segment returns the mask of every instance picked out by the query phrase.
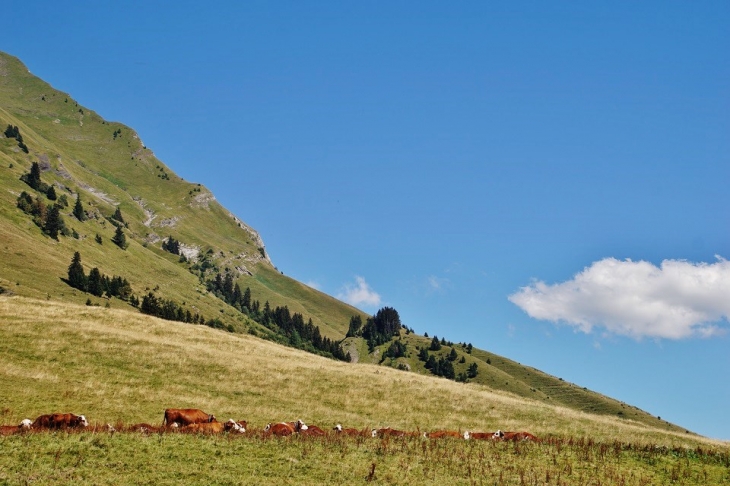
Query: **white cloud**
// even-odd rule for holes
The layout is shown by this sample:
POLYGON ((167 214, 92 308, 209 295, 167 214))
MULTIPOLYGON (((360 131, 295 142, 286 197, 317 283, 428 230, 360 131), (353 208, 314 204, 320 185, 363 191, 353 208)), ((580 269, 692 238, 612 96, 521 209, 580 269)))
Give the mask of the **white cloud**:
POLYGON ((346 284, 341 292, 337 294, 337 298, 355 306, 361 305, 374 307, 380 305, 381 299, 380 295, 371 289, 363 277, 357 276, 355 278, 355 284, 346 284))
POLYGON ((509 300, 521 308, 530 316, 537 319, 566 323, 586 333, 590 333, 594 327, 603 327, 609 334, 624 335, 638 339, 645 337, 680 339, 694 336, 709 337, 726 332, 730 313, 730 262, 718 256, 715 263, 694 263, 681 260, 664 260, 660 267, 644 261, 620 261, 610 257, 594 263, 568 281, 551 285, 538 280, 509 296, 509 300))

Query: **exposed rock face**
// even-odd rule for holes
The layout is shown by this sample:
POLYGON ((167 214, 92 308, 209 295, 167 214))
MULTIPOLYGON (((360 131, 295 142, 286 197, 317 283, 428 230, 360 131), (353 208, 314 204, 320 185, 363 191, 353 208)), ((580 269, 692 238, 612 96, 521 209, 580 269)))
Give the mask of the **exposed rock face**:
POLYGON ((191 204, 192 207, 201 208, 209 208, 209 203, 216 201, 215 196, 211 193, 205 192, 197 195, 193 198, 193 202, 191 204))
POLYGON ((79 187, 84 190, 92 194, 106 202, 113 205, 118 205, 119 203, 113 199, 103 192, 84 183, 79 183, 79 187))
POLYGON ((251 239, 256 245, 258 248, 263 249, 264 255, 257 255, 261 258, 257 258, 257 260, 264 260, 273 266, 273 264, 269 257, 268 253, 265 250, 265 245, 259 233, 245 223, 229 212, 229 216, 237 223, 237 225, 246 231, 251 239))
POLYGON ((182 255, 188 260, 192 260, 197 258, 200 252, 200 248, 195 246, 191 246, 180 243, 179 250, 182 255))

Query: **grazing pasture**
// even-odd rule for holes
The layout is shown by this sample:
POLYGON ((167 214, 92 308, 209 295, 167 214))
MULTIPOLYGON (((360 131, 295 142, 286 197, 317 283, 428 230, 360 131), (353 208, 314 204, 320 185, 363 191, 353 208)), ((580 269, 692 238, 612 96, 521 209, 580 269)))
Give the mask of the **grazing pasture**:
POLYGON ((651 485, 659 484, 712 485, 730 484, 730 454, 729 450, 710 447, 674 448, 614 441, 556 438, 538 443, 519 443, 449 439, 429 440, 422 437, 386 437, 382 439, 341 435, 275 437, 258 432, 242 434, 206 435, 175 433, 155 434, 94 432, 56 433, 37 433, 0 437, 0 446, 5 453, 0 458, 0 482, 12 484, 223 484, 362 484, 367 483, 397 485, 423 484, 490 485, 651 485))
POLYGON ((730 446, 688 433, 672 433, 620 418, 597 416, 524 399, 477 384, 464 384, 373 365, 336 362, 248 336, 222 332, 207 327, 164 321, 132 312, 15 297, 0 297, 0 385, 3 390, 0 417, 1 424, 16 425, 24 419, 58 411, 83 414, 92 425, 85 431, 32 432, 0 436, 0 483, 81 484, 337 484, 366 482, 398 484, 730 484, 730 446), (246 419, 247 433, 206 434, 106 432, 103 425, 146 424, 159 427, 167 408, 199 408, 222 419, 246 419), (425 439, 422 432, 435 431, 528 431, 540 438, 540 442, 468 440, 452 437, 425 439), (321 426, 326 435, 279 437, 262 433, 266 424, 299 419, 321 426), (335 434, 331 429, 337 424, 358 430, 389 428, 417 433, 404 437, 335 434))

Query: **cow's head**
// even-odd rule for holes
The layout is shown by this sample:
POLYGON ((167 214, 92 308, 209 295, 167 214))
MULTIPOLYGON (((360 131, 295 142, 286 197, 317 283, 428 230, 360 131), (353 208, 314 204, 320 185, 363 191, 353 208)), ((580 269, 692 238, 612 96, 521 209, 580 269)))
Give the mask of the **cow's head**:
POLYGON ((376 429, 372 429, 371 434, 371 435, 374 439, 377 435, 378 433, 378 430, 376 429))
POLYGON ((241 422, 237 422, 233 419, 229 419, 224 425, 224 430, 229 431, 233 430, 239 433, 245 433, 246 431, 247 421, 241 422))
POLYGON ((308 428, 308 426, 300 419, 299 418, 296 422, 294 429, 298 432, 298 431, 307 430, 308 428))
POLYGON ((85 416, 83 415, 81 415, 77 417, 77 425, 84 426, 82 427, 86 427, 89 425, 87 420, 85 416))
POLYGON ((492 438, 495 439, 502 439, 504 438, 504 434, 501 430, 497 430, 493 435, 492 438))
POLYGON ((30 429, 32 425, 32 421, 29 419, 23 419, 19 425, 19 428, 24 429, 30 429))
POLYGON ((264 429, 264 432, 269 432, 271 430, 272 424, 270 423, 268 423, 264 429))
POLYGON ((470 440, 471 436, 469 431, 465 431, 463 435, 463 438, 466 440, 470 440))
POLYGON ((342 432, 342 428, 341 424, 338 424, 332 429, 338 432, 342 432))

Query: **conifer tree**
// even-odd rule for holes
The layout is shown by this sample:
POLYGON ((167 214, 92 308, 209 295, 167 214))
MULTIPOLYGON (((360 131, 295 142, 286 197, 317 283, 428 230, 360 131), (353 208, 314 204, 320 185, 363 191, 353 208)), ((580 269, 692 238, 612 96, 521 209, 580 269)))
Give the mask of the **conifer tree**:
POLYGON ((44 232, 48 234, 52 238, 58 240, 58 236, 59 232, 63 229, 64 225, 60 212, 58 205, 54 204, 47 213, 46 219, 45 223, 43 227, 44 232))
POLYGON ((90 272, 87 281, 87 291, 93 295, 100 297, 102 296, 104 291, 103 278, 98 268, 94 267, 90 272))
POLYGON ((77 250, 74 255, 68 269, 68 282, 71 287, 84 291, 86 290, 86 284, 87 280, 81 261, 80 253, 77 250))
POLYGON ((251 305, 251 292, 249 287, 248 286, 244 292, 241 302, 242 307, 243 307, 249 310, 252 310, 251 305))
POLYGON ((122 223, 126 222, 124 220, 119 206, 117 206, 117 207, 114 214, 113 214, 112 218, 121 223, 122 223))
POLYGON ((37 162, 33 162, 31 168, 30 172, 28 174, 24 174, 24 181, 32 188, 37 190, 41 184, 41 173, 39 164, 37 162))
POLYGON ((86 216, 81 202, 80 199, 80 192, 77 196, 76 202, 73 211, 74 216, 80 221, 82 222, 86 220, 86 216))
POLYGON ((362 319, 360 315, 353 315, 350 320, 349 327, 346 337, 354 337, 360 335, 362 324, 362 319))
POLYGON ((478 367, 477 363, 472 363, 469 367, 467 373, 467 377, 469 378, 473 378, 477 376, 478 372, 478 367))
POLYGON ((112 242, 114 243, 122 249, 126 249, 127 247, 126 237, 121 227, 117 225, 114 237, 112 238, 112 242))

